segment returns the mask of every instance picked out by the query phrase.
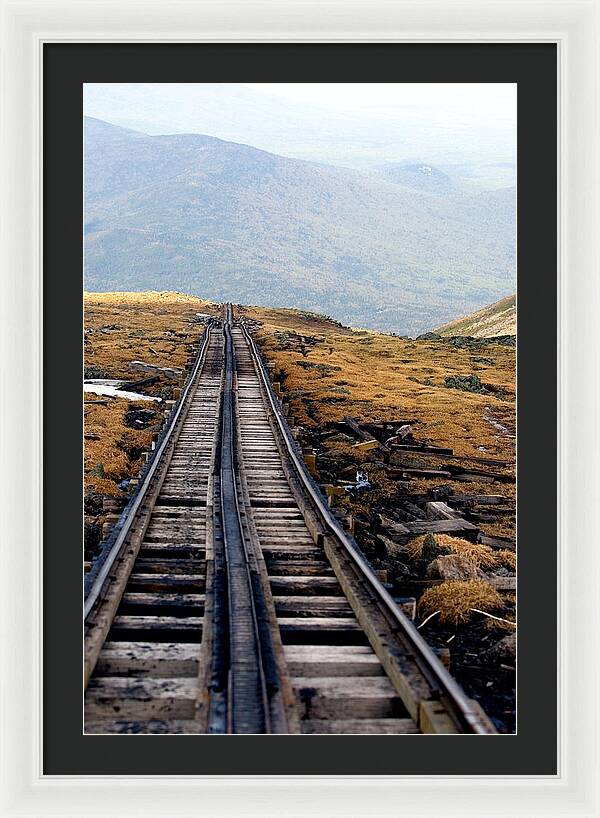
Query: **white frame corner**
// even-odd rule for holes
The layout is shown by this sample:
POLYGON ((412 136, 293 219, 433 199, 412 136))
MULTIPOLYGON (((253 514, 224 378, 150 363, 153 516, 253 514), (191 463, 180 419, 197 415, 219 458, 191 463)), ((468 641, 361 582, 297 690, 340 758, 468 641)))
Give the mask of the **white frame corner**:
POLYGON ((598 513, 599 509, 600 325, 599 248, 600 204, 600 0, 322 0, 318 3, 296 0, 207 0, 202 3, 171 0, 0 0, 1 114, 2 137, 0 351, 2 375, 0 427, 2 526, 2 686, 0 721, 1 818, 35 816, 147 815, 268 816, 359 816, 374 811, 382 818, 398 814, 486 816, 600 816, 599 773, 600 650, 598 513), (41 50, 45 41, 299 42, 558 42, 560 106, 559 125, 559 410, 560 708, 560 770, 558 776, 536 777, 277 777, 43 777, 41 770, 41 379, 42 375, 41 172, 41 50))

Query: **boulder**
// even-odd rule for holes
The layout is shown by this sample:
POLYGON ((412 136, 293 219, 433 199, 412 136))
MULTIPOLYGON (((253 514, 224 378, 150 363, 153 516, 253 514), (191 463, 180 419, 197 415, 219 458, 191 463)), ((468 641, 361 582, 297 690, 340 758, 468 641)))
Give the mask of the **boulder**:
POLYGON ((516 658, 516 633, 512 632, 503 638, 493 646, 486 651, 483 655, 494 664, 501 664, 514 665, 516 658))
POLYGON ((426 570, 426 577, 431 579, 454 580, 462 580, 485 579, 486 574, 482 571, 464 556, 459 554, 447 554, 449 555, 439 556, 429 563, 426 570))

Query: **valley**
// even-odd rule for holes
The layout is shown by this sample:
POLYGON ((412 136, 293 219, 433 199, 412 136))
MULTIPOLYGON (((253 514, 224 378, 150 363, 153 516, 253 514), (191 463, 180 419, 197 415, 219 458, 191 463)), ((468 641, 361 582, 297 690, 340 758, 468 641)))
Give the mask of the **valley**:
POLYGON ((348 326, 366 327, 404 335, 416 335, 503 297, 514 288, 515 250, 514 235, 515 187, 500 187, 490 190, 466 189, 444 172, 425 164, 384 167, 381 171, 353 169, 300 160, 200 134, 148 135, 85 117, 85 288, 89 291, 133 290, 179 290, 214 300, 298 308, 330 315, 348 326))

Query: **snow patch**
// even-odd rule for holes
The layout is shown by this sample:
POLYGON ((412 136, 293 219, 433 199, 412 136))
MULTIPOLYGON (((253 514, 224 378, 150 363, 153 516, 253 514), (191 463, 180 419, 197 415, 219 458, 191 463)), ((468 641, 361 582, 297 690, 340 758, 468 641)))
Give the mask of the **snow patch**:
POLYGON ((117 387, 122 381, 100 382, 88 382, 83 383, 83 391, 89 393, 105 396, 125 399, 135 401, 161 402, 161 397, 154 397, 119 389, 117 387))

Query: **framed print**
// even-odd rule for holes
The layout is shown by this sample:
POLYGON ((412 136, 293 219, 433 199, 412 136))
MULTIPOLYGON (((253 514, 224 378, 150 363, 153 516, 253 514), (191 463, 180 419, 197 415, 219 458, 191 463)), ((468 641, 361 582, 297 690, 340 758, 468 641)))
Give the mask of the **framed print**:
POLYGON ((565 4, 460 4, 469 26, 457 28, 458 4, 372 6, 324 4, 317 15, 304 4, 152 5, 120 4, 98 22, 96 5, 5 3, 3 111, 3 328, 5 368, 3 514, 7 531, 3 694, 5 814, 121 814, 135 801, 149 816, 168 809, 184 815, 200 802, 207 814, 396 813, 399 798, 426 815, 446 808, 460 813, 597 815, 597 621, 594 522, 597 505, 597 357, 598 75, 597 5, 576 0, 565 4))

